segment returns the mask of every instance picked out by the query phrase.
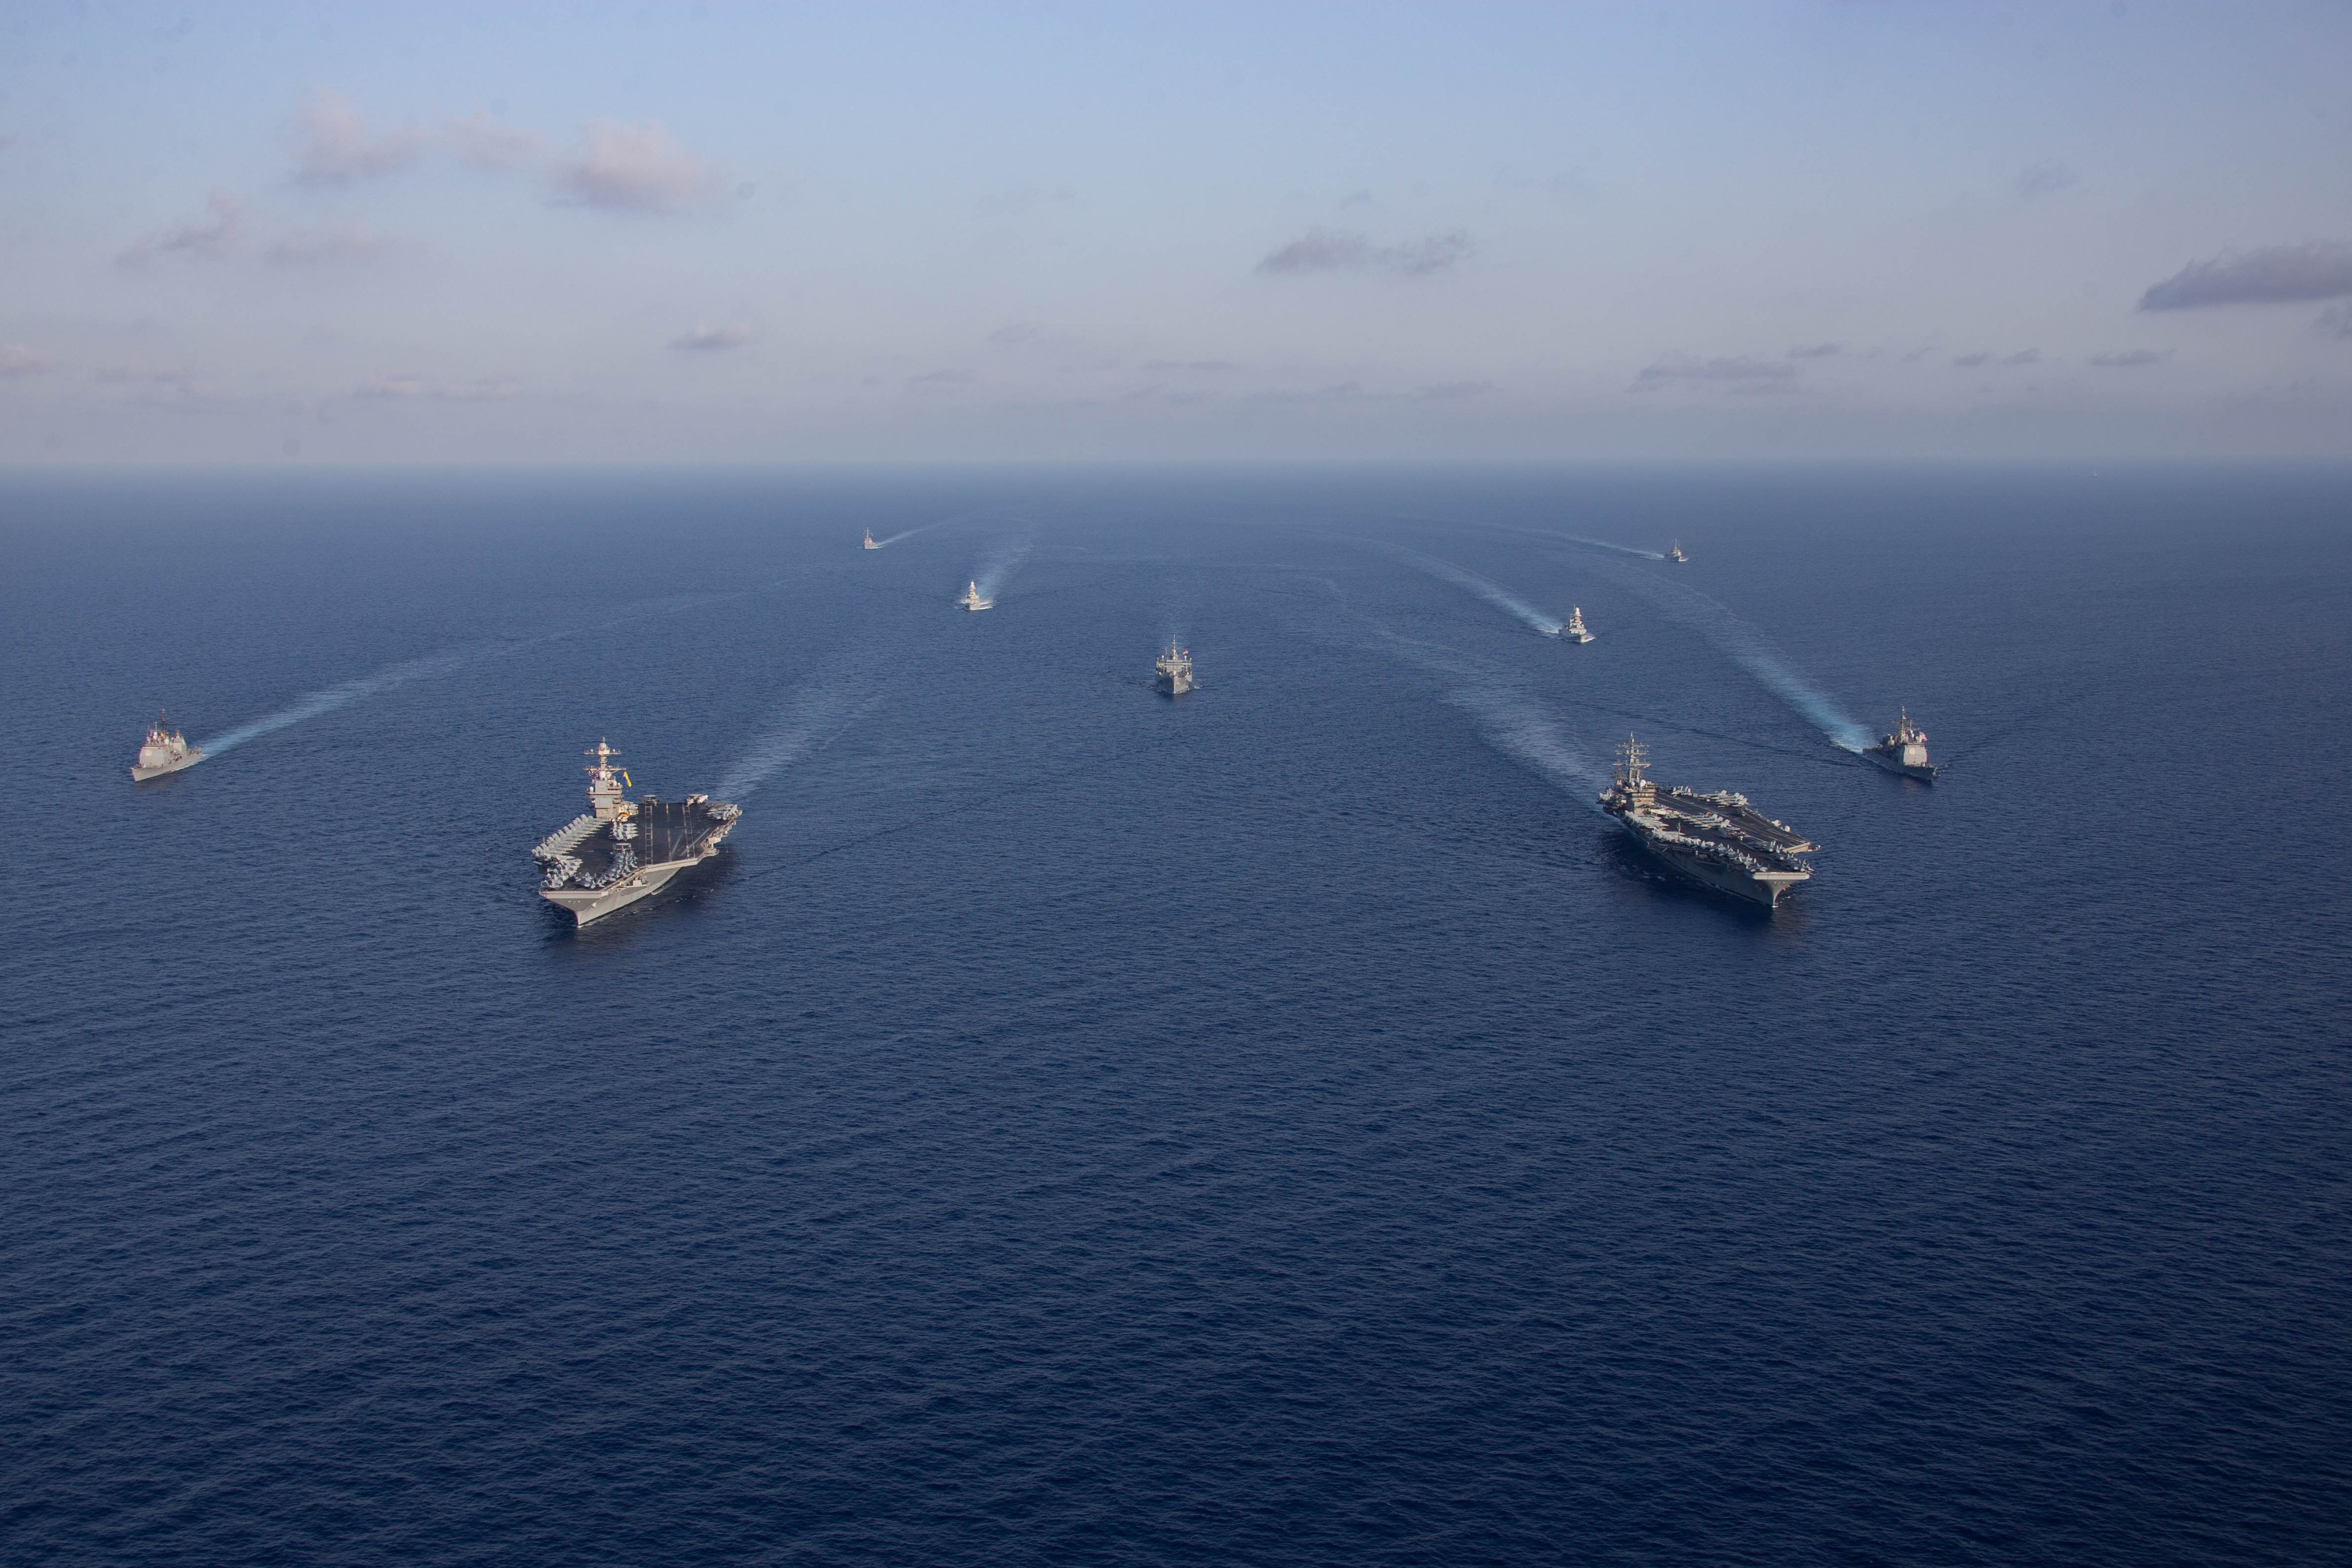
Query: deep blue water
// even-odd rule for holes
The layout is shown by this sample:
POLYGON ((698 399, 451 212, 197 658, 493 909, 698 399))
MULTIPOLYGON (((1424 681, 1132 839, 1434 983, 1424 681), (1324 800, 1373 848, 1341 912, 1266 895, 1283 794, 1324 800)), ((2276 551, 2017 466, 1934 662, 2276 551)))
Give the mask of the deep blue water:
POLYGON ((13 1563, 2308 1563, 2352 1556, 2352 1260, 2345 785, 2352 771, 2352 474, 2244 469, 2155 473, 1858 471, 23 477, 0 481, 0 660, 16 847, 0 931, 0 1557, 13 1563), (604 735, 650 792, 735 785, 747 814, 718 862, 585 935, 536 898, 528 846, 581 809, 581 749, 604 735), (1815 879, 1770 920, 1663 881, 1589 804, 1612 744, 1636 730, 1664 779, 1738 789, 1824 843, 1815 879), (1907 703, 1948 772, 1932 789, 1864 767, 1756 673, 1765 660, 1874 728, 1907 703), (154 706, 212 738, 355 681, 345 700, 136 790, 123 771, 154 706), (1423 558, 1593 625, 1587 648, 1542 638, 1423 558), (1194 648, 1203 689, 1175 704, 1150 692, 1150 660, 1171 634, 1194 648), (988 615, 948 607, 968 579, 1026 544, 988 615), (1684 568, 1544 538, 1545 531, 1692 553, 1684 568))

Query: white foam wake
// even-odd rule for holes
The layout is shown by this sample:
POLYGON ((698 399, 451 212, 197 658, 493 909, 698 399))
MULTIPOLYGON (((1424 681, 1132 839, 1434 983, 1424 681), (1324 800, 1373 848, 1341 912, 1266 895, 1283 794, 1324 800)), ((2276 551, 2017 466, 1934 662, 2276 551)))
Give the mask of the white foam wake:
POLYGON ((999 545, 980 565, 972 578, 982 598, 994 600, 1032 549, 1034 540, 1025 536, 999 545))
POLYGON ((1444 561, 1400 547, 1391 547, 1392 554, 1425 571, 1462 588, 1546 635, 1559 635, 1564 623, 1549 616, 1492 581, 1444 561))
POLYGON ((448 652, 390 665, 371 674, 306 695, 286 707, 198 744, 208 757, 215 757, 245 743, 342 707, 414 680, 454 670, 494 650, 478 649, 448 652))
POLYGON ((873 705, 874 696, 862 684, 844 675, 814 677, 791 694, 770 726, 709 790, 716 799, 740 802, 774 774, 830 745, 873 705))
POLYGON ((1858 753, 1871 743, 1869 731, 1845 716, 1827 695, 1797 670, 1763 633, 1711 597, 1678 583, 1662 581, 1651 573, 1625 572, 1621 579, 1659 605, 1669 616, 1706 636, 1748 674, 1841 748, 1858 753))

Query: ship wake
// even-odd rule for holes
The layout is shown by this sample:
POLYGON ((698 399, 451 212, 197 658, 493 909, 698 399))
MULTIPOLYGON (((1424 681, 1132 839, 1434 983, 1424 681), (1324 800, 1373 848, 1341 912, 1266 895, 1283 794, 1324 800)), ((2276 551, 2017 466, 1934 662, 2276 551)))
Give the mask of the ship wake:
POLYGON ((1703 635, 1763 686, 1843 750, 1858 754, 1872 742, 1870 732, 1843 714, 1827 695, 1797 670, 1763 633, 1713 598, 1684 585, 1659 580, 1654 574, 1627 571, 1610 573, 1655 603, 1672 619, 1703 635))
POLYGON ((1390 547, 1393 556, 1432 575, 1464 589, 1545 635, 1559 636, 1564 623, 1545 614, 1493 581, 1430 556, 1401 547, 1390 547))
POLYGON ((215 757, 234 747, 415 680, 454 671, 496 649, 469 649, 444 653, 390 665, 373 673, 305 695, 283 708, 199 744, 207 757, 215 757))
POLYGON ((1034 538, 1024 536, 1002 544, 989 554, 970 579, 977 584, 980 596, 984 599, 995 599, 1034 548, 1034 538))
POLYGON ((1368 617, 1360 618, 1391 648, 1426 670, 1462 681, 1443 699, 1469 716, 1482 738, 1499 751, 1568 790, 1598 814, 1597 792, 1608 779, 1607 769, 1596 764, 1574 730, 1552 711, 1523 689, 1482 664, 1457 653, 1398 634, 1368 617))
POLYGON ((717 800, 740 803, 774 774, 827 747, 871 707, 876 696, 863 684, 844 675, 814 677, 788 696, 772 723, 709 791, 717 800))

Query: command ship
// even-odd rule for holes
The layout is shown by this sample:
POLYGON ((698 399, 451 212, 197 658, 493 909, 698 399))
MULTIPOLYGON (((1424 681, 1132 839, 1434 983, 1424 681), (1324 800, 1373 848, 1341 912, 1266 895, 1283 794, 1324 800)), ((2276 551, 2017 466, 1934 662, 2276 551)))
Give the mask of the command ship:
POLYGON ((740 814, 740 807, 692 793, 680 802, 666 802, 649 796, 633 803, 624 794, 625 773, 611 765, 616 752, 602 739, 593 751, 588 796, 592 809, 539 843, 531 852, 543 867, 541 896, 572 913, 581 927, 655 893, 680 872, 714 855, 740 814))
POLYGON ((1680 874, 1702 885, 1775 909, 1783 892, 1810 879, 1811 868, 1801 857, 1819 849, 1785 824, 1755 811, 1743 795, 1727 792, 1703 794, 1674 786, 1662 789, 1645 777, 1646 751, 1631 736, 1622 748, 1612 783, 1598 797, 1602 810, 1619 820, 1645 849, 1680 874))

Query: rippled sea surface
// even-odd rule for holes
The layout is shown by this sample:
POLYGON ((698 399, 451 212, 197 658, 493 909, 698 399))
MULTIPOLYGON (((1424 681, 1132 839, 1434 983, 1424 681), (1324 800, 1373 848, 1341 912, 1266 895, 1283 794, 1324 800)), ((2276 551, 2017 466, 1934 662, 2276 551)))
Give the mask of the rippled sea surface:
POLYGON ((1880 471, 59 476, 0 481, 0 685, 15 834, 0 934, 0 1558, 12 1563, 2309 1563, 2352 1556, 2352 920, 2342 795, 2352 774, 2352 476, 2341 471, 1880 471), (584 934, 537 897, 529 846, 583 809, 582 749, 604 736, 649 793, 728 787, 746 813, 718 861, 584 934), (1771 919, 1664 881, 1590 803, 1628 731, 1667 781, 1737 789, 1822 842, 1815 877, 1771 919), (1840 721, 1889 727, 1905 704, 1948 771, 1932 789, 1874 770, 1832 742, 1840 721), (125 768, 158 704, 215 755, 135 789, 125 768), (1150 664, 1171 636, 1194 650, 1202 689, 1160 699, 1150 664), (1591 624, 1586 647, 1541 636, 1509 604, 1591 624), (998 609, 971 616, 949 601, 992 572, 998 609))

